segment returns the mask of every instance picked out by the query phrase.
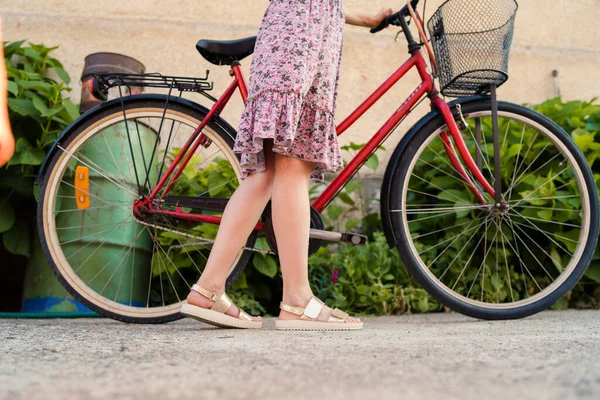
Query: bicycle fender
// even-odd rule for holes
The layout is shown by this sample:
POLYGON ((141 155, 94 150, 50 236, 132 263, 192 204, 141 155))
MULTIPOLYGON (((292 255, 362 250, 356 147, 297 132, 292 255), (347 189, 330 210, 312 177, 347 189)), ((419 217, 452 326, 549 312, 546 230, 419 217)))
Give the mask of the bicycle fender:
MULTIPOLYGON (((412 139, 424 126, 437 117, 442 115, 438 109, 434 109, 422 118, 414 125, 409 129, 395 149, 391 156, 385 171, 381 189, 380 202, 380 213, 384 232, 389 248, 394 248, 397 244, 397 239, 391 222, 389 210, 390 204, 391 179, 396 168, 397 168, 406 148, 412 139)), ((447 104, 451 109, 458 104, 464 104, 489 99, 490 96, 480 95, 459 98, 447 104)))
MULTIPOLYGON (((59 145, 65 142, 72 132, 81 126, 87 119, 103 112, 116 104, 125 104, 130 102, 157 99, 166 100, 168 96, 157 94, 136 94, 138 95, 127 96, 111 100, 89 110, 76 119, 69 125, 64 130, 53 144, 47 153, 44 160, 41 164, 34 183, 39 186, 41 177, 43 176, 48 165, 49 161, 57 150, 59 145)), ((192 108, 204 115, 208 114, 209 109, 199 104, 189 100, 177 97, 171 97, 169 100, 170 103, 175 103, 192 108)), ((210 121, 223 129, 234 139, 237 135, 236 130, 228 123, 217 115, 214 115, 210 121)))

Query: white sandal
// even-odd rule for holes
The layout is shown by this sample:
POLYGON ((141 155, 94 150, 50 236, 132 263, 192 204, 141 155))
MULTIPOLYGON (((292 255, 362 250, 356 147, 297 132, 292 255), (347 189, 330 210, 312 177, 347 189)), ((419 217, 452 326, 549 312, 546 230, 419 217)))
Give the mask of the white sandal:
POLYGON ((283 310, 300 316, 300 320, 284 320, 278 319, 276 322, 276 328, 280 330, 354 330, 363 329, 363 322, 355 323, 343 322, 349 315, 340 309, 335 308, 327 321, 316 321, 324 305, 321 300, 313 296, 305 308, 292 306, 281 302, 279 307, 283 310))
POLYGON ((238 317, 233 317, 224 313, 233 305, 233 301, 224 293, 220 296, 215 293, 203 288, 196 284, 194 284, 191 289, 216 303, 210 309, 201 307, 184 302, 181 308, 180 313, 185 316, 213 325, 226 328, 232 328, 253 329, 262 327, 262 321, 253 321, 251 316, 238 307, 240 311, 238 317))

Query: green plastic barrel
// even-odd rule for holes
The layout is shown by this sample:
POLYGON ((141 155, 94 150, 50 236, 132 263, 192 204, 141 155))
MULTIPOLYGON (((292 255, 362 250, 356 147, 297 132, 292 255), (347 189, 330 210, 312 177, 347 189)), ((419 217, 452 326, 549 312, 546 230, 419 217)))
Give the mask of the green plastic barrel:
MULTIPOLYGON (((57 232, 65 256, 81 280, 96 292, 107 298, 126 305, 141 306, 147 303, 153 242, 144 227, 136 222, 132 213, 133 203, 137 196, 132 193, 137 187, 136 171, 141 184, 147 179, 143 159, 148 163, 156 141, 156 133, 152 128, 139 123, 128 122, 130 136, 135 162, 135 169, 124 122, 103 129, 101 133, 97 134, 80 149, 80 161, 72 160, 64 176, 57 202, 57 209, 65 212, 59 212, 57 219, 57 232), (78 166, 89 166, 89 179, 90 207, 84 210, 72 212, 67 210, 77 210, 75 195, 75 171, 78 166), (115 185, 114 176, 120 177, 115 185)), ((38 299, 55 296, 56 282, 49 279, 34 293, 28 292, 26 296, 36 295, 38 299)), ((51 301, 56 311, 65 311, 72 299, 66 298, 61 303, 60 298, 51 301)), ((152 184, 156 183, 157 169, 152 167, 148 178, 152 184)), ((157 165, 156 156, 152 165, 157 165)), ((76 304, 78 310, 84 310, 76 304)), ((23 311, 41 311, 31 309, 23 311)))

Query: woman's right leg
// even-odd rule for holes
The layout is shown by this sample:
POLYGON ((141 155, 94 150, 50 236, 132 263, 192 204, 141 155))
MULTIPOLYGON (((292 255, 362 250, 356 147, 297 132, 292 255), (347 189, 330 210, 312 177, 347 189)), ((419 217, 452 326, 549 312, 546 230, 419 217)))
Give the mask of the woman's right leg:
MULTIPOLYGON (((275 153, 275 175, 272 188, 272 216, 283 280, 283 295, 282 302, 297 307, 305 307, 313 296, 308 277, 308 256, 310 225, 309 177, 313 167, 313 162, 305 161, 297 158, 275 153)), ((333 310, 325 305, 317 319, 317 321, 327 321, 333 310)), ((298 315, 281 310, 279 319, 299 319, 298 315)), ((343 322, 354 323, 360 323, 360 318, 348 317, 343 322)))
MULTIPOLYGON (((213 292, 220 294, 224 292, 226 280, 230 269, 237 255, 246 242, 254 227, 259 220, 262 213, 271 196, 271 190, 274 174, 274 162, 272 149, 272 140, 265 139, 264 144, 266 171, 250 174, 241 183, 229 200, 222 216, 222 220, 205 268, 199 280, 198 285, 213 292)), ((209 308, 215 303, 194 291, 191 291, 187 298, 187 302, 204 308, 209 308)), ((238 315, 237 307, 233 306, 225 313, 234 317, 238 315)))

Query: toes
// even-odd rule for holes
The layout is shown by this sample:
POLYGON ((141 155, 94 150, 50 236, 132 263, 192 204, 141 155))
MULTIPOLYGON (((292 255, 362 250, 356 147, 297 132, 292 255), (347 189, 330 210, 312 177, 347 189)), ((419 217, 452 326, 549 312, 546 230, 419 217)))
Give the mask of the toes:
POLYGON ((359 318, 352 317, 348 317, 345 321, 347 323, 359 323, 361 322, 359 318))

